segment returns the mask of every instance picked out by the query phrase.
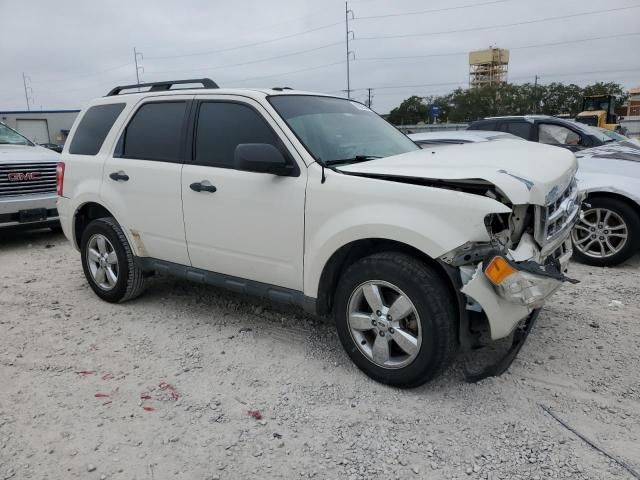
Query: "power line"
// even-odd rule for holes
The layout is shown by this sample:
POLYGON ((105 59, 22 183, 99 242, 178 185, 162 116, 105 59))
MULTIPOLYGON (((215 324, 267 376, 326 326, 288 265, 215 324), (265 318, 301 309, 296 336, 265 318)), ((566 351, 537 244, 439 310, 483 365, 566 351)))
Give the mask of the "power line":
POLYGON ((409 12, 393 14, 386 14, 366 16, 360 17, 356 17, 355 20, 363 20, 383 18, 406 16, 419 15, 429 13, 433 13, 456 10, 495 4, 508 2, 513 0, 494 0, 486 2, 459 6, 424 10, 409 12))
MULTIPOLYGON (((553 46, 576 43, 580 43, 588 41, 594 41, 640 35, 640 31, 636 33, 631 33, 617 34, 605 36, 587 38, 572 40, 530 45, 515 47, 509 47, 509 50, 515 50, 553 46)), ((439 54, 413 55, 384 57, 360 57, 356 60, 361 61, 411 59, 425 58, 444 57, 462 55, 468 55, 469 50, 439 54)))
POLYGON ((295 70, 270 75, 240 79, 235 81, 245 82, 246 81, 251 81, 260 79, 278 77, 291 74, 315 70, 345 63, 345 60, 319 65, 312 67, 295 70))
MULTIPOLYGON (((230 68, 247 65, 288 57, 316 51, 344 43, 340 40, 339 42, 335 42, 308 49, 280 55, 244 62, 220 65, 207 68, 206 71, 210 71, 222 69, 226 68, 230 68)), ((171 73, 200 71, 204 71, 206 70, 190 68, 188 69, 169 70, 157 71, 149 71, 148 74, 171 73)))
MULTIPOLYGON (((640 72, 640 69, 628 69, 614 70, 608 69, 606 70, 576 72, 552 73, 543 73, 539 74, 538 78, 543 77, 549 77, 572 76, 597 74, 610 73, 617 73, 640 72)), ((461 85, 466 82, 461 81, 455 82, 446 82, 421 84, 405 85, 392 85, 371 87, 377 90, 384 89, 394 89, 417 88, 437 86, 444 86, 461 85)), ((512 80, 532 79, 533 74, 514 77, 512 77, 512 80)), ((351 90, 366 90, 366 88, 357 88, 351 90)))
POLYGON ((599 10, 595 11, 571 14, 571 15, 558 16, 520 22, 501 24, 488 26, 467 28, 463 29, 441 31, 437 32, 406 34, 399 34, 383 36, 361 37, 356 38, 357 41, 368 40, 403 38, 421 37, 455 33, 460 33, 493 29, 498 28, 517 26, 527 25, 562 19, 572 18, 596 14, 640 8, 640 5, 636 5, 632 6, 622 7, 611 9, 599 10))
POLYGON ((67 82, 73 80, 91 77, 98 76, 110 71, 121 69, 125 67, 130 67, 134 64, 131 62, 126 62, 128 63, 105 69, 95 72, 82 75, 76 75, 68 77, 61 78, 47 79, 36 80, 35 84, 36 83, 52 83, 67 82))
POLYGON ((275 42, 281 40, 308 34, 317 31, 343 24, 343 22, 339 21, 317 27, 312 29, 297 33, 260 41, 222 49, 199 52, 194 53, 147 57, 150 60, 178 58, 206 55, 231 51, 275 42))

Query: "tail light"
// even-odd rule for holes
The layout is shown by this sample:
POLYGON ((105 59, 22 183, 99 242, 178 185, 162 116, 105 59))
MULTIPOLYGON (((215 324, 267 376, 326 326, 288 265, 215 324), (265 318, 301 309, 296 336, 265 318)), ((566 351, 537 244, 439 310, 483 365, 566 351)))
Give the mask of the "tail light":
POLYGON ((65 162, 58 162, 56 168, 56 187, 58 196, 63 196, 64 179, 65 167, 65 162))

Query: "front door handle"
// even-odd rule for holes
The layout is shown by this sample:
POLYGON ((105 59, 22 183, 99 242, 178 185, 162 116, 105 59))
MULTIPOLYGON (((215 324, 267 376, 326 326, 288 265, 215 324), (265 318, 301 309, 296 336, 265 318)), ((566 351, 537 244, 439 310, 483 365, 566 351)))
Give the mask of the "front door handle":
POLYGON ((123 171, 121 170, 117 172, 112 172, 109 176, 112 180, 117 181, 129 181, 129 176, 123 171))
POLYGON ((190 187, 193 191, 198 192, 208 192, 213 193, 217 191, 217 188, 210 183, 209 181, 205 180, 203 180, 203 181, 190 184, 190 187))

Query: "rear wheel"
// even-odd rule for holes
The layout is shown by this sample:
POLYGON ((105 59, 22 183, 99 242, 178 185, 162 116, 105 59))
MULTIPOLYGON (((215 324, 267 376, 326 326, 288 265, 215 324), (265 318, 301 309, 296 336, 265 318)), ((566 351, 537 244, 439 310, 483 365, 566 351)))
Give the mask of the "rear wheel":
POLYGON ((121 227, 112 217, 95 219, 88 225, 82 235, 81 244, 81 252, 83 269, 90 286, 99 297, 109 302, 122 302, 137 297, 144 289, 144 278, 142 270, 136 262, 133 253, 121 227))
POLYGON ((628 259, 637 251, 640 240, 640 218, 633 208, 626 203, 617 199, 604 197, 595 197, 586 200, 590 206, 584 209, 582 216, 572 231, 572 239, 575 259, 583 263, 596 266, 614 266, 628 259))
POLYGON ((455 351, 456 343, 456 315, 452 296, 437 272, 417 259, 401 253, 387 252, 373 255, 360 260, 349 267, 340 280, 336 292, 334 310, 336 325, 340 340, 348 354, 357 366, 370 377, 380 382, 401 387, 416 387, 432 379, 448 365, 455 351))

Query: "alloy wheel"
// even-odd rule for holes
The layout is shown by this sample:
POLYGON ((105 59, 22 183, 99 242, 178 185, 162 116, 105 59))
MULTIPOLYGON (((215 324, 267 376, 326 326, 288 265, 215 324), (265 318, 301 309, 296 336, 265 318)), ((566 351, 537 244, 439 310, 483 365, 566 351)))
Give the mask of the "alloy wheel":
POLYGON ((574 248, 580 251, 584 255, 595 258, 605 258, 610 257, 621 251, 625 246, 627 242, 629 231, 627 224, 619 214, 612 210, 604 208, 591 208, 583 212, 581 218, 572 230, 572 237, 574 248))
POLYGON ((119 268, 117 255, 111 242, 103 234, 94 234, 89 240, 86 251, 86 259, 89 270, 93 280, 100 288, 107 291, 114 288, 118 280, 119 268))
POLYGON ((347 308, 347 319, 350 333, 355 343, 366 358, 380 367, 392 369, 402 368, 414 361, 420 350, 422 342, 422 333, 420 320, 416 308, 408 296, 393 284, 383 281, 376 280, 363 283, 354 290, 350 297, 347 308))

